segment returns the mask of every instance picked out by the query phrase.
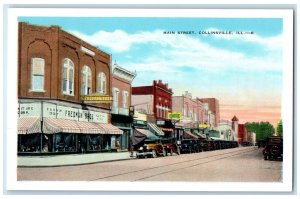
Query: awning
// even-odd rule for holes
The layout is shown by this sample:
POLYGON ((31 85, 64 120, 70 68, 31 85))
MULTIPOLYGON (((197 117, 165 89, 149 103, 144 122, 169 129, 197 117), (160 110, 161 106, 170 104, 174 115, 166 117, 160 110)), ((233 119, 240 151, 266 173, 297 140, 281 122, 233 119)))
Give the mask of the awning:
POLYGON ((183 136, 184 138, 189 139, 198 139, 198 136, 195 135, 189 132, 185 131, 184 130, 183 136))
POLYGON ((134 129, 137 131, 147 136, 146 137, 146 138, 151 140, 155 140, 159 139, 159 137, 155 135, 155 134, 150 131, 146 129, 134 129))
POLYGON ((148 128, 149 126, 150 130, 154 131, 156 133, 161 136, 164 136, 164 133, 156 124, 152 123, 148 123, 148 128))
POLYGON ((106 135, 107 134, 115 134, 119 135, 123 134, 123 131, 118 128, 115 126, 111 124, 106 124, 98 123, 100 124, 96 124, 98 125, 104 129, 106 135))
POLYGON ((147 137, 146 135, 142 133, 135 129, 134 128, 132 139, 132 145, 135 145, 133 146, 137 145, 145 140, 147 137))
POLYGON ((39 117, 21 117, 23 118, 18 118, 18 134, 30 134, 37 133, 41 132, 41 121, 40 123, 39 117))
POLYGON ((79 121, 62 119, 52 118, 44 118, 44 122, 43 129, 44 133, 51 134, 60 132, 67 133, 73 133, 94 134, 121 134, 124 132, 111 124, 102 124, 98 123, 90 122, 79 121))

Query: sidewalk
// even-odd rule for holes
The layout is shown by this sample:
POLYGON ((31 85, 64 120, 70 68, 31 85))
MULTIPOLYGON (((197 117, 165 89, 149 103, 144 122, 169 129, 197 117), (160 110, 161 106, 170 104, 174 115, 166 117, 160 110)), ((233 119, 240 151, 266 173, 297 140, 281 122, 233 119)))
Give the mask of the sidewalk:
POLYGON ((130 157, 130 152, 109 152, 105 153, 101 153, 81 154, 76 154, 60 155, 38 156, 18 156, 17 161, 18 161, 17 165, 19 166, 17 167, 41 167, 62 166, 67 166, 76 165, 87 164, 104 162, 111 161, 126 160, 131 159, 135 159, 135 152, 133 157, 130 157))

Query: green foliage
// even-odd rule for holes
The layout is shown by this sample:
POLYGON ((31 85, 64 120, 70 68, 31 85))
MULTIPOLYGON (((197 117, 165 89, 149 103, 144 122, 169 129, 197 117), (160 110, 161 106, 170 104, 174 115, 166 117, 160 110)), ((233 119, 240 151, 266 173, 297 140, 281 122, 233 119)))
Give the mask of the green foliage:
POLYGON ((282 136, 283 130, 282 124, 282 120, 280 120, 277 125, 277 129, 275 130, 277 130, 277 134, 278 136, 282 136))
POLYGON ((252 132, 256 133, 256 139, 257 141, 261 140, 265 140, 268 137, 274 135, 275 131, 275 129, 272 124, 271 124, 268 122, 254 122, 250 123, 246 123, 245 126, 247 130, 247 132, 252 132))

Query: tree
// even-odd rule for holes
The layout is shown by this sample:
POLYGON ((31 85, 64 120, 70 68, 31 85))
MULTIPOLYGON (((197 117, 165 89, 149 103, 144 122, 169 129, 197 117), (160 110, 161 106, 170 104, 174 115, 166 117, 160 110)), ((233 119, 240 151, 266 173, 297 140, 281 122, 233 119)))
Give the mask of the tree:
POLYGON ((283 130, 282 124, 282 120, 281 118, 277 125, 277 129, 275 130, 277 130, 277 134, 278 136, 282 136, 283 130))
POLYGON ((275 131, 275 129, 272 124, 271 124, 268 122, 256 122, 248 123, 248 121, 245 125, 247 132, 254 132, 256 135, 256 139, 257 141, 264 140, 268 137, 274 135, 275 131))

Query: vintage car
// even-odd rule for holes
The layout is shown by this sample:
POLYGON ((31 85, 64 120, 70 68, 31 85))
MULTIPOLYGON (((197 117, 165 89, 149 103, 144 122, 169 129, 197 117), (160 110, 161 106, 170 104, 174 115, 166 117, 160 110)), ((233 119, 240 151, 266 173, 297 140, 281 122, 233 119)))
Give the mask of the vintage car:
POLYGON ((200 152, 201 148, 201 147, 198 140, 196 139, 183 139, 181 142, 180 148, 180 152, 183 153, 191 153, 200 152))
POLYGON ((282 137, 276 136, 271 136, 266 139, 266 144, 264 149, 263 150, 264 159, 267 160, 273 160, 278 159, 282 160, 283 158, 283 141, 282 137))
POLYGON ((175 153, 178 153, 176 154, 180 155, 180 149, 175 140, 176 139, 170 138, 165 138, 167 139, 162 139, 162 143, 167 155, 170 154, 171 156, 175 153))
POLYGON ((166 156, 166 151, 162 144, 160 140, 145 140, 142 146, 139 147, 137 151, 136 156, 137 158, 146 157, 144 158, 151 157, 156 158, 158 156, 166 156))

